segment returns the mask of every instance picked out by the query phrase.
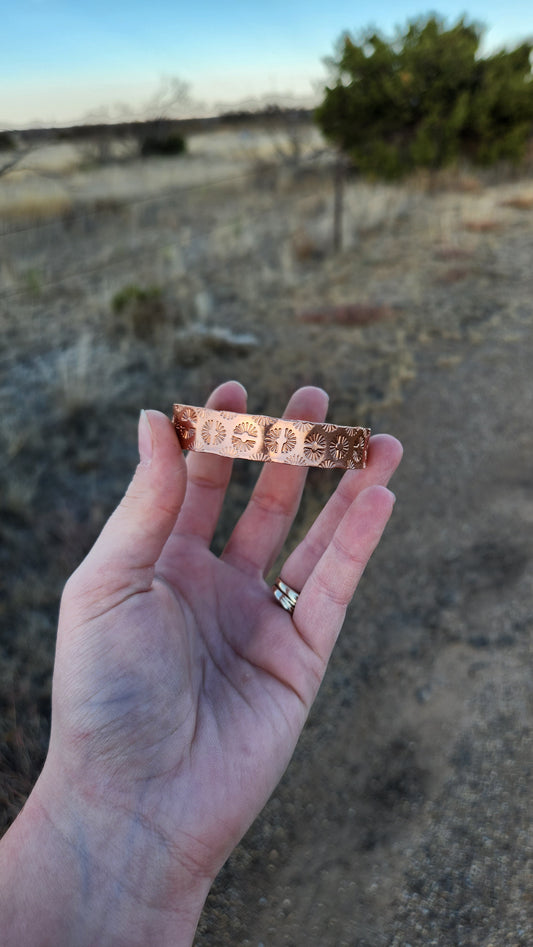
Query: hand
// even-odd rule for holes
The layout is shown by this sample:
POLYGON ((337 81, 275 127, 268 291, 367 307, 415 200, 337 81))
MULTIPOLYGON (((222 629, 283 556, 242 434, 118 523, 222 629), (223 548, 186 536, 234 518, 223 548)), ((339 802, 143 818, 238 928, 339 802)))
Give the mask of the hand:
MULTIPOLYGON (((305 469, 265 464, 249 503, 219 559, 209 549, 231 472, 230 459, 191 452, 185 461, 170 421, 156 411, 140 417, 139 434, 140 462, 129 489, 87 557, 67 583, 61 606, 53 689, 52 731, 48 759, 35 791, 39 807, 69 850, 72 868, 89 893, 94 891, 93 872, 101 900, 102 877, 118 892, 108 903, 97 942, 104 943, 118 917, 124 930, 136 898, 139 913, 165 915, 169 926, 161 925, 159 943, 173 930, 169 943, 190 943, 201 907, 214 876, 268 798, 285 769, 321 681, 348 604, 391 513, 394 496, 384 487, 400 459, 400 444, 386 435, 372 438, 367 470, 347 472, 315 523, 283 566, 282 579, 302 592, 292 617, 279 606, 264 578, 280 552, 300 502, 305 469), (176 940, 176 917, 188 918, 176 940)), ((320 389, 303 388, 291 398, 285 416, 321 421, 325 417, 327 398, 320 389)), ((246 411, 246 395, 240 385, 229 382, 215 391, 207 403, 212 408, 246 411)))

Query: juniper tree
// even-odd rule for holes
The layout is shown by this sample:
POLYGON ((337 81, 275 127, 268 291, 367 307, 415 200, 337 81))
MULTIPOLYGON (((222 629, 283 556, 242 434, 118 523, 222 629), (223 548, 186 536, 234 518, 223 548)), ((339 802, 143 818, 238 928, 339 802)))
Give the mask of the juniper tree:
POLYGON ((324 100, 316 111, 316 120, 326 136, 348 156, 356 169, 367 175, 393 178, 419 167, 438 169, 466 156, 475 163, 488 164, 504 158, 517 163, 524 156, 533 125, 533 87, 531 65, 532 44, 528 41, 509 51, 504 50, 485 57, 479 56, 483 31, 479 24, 461 19, 449 29, 440 17, 433 15, 411 21, 390 40, 373 30, 365 30, 356 41, 347 33, 340 39, 336 56, 329 60, 333 80, 325 90, 324 100))

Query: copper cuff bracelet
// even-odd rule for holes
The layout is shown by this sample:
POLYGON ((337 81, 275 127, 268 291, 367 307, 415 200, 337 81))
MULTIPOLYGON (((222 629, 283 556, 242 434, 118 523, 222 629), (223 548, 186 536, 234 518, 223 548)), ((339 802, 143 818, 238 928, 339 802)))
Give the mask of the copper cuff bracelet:
POLYGON ((173 404, 173 421, 182 449, 213 453, 233 458, 325 468, 358 469, 366 467, 370 429, 362 427, 337 426, 330 424, 237 413, 179 404, 173 404))

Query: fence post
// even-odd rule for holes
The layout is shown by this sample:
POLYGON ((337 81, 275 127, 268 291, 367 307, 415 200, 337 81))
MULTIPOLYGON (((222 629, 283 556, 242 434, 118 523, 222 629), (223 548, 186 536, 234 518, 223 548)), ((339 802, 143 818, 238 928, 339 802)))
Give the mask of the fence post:
POLYGON ((342 251, 343 231, 344 192, 345 162, 339 153, 335 162, 334 169, 334 207, 333 230, 333 244, 334 252, 342 251))

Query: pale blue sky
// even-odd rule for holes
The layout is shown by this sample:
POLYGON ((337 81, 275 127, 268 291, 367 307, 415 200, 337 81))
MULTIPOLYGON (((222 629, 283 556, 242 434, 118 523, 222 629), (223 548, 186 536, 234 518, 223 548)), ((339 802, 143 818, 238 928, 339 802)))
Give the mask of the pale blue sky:
POLYGON ((533 34, 533 5, 530 0, 510 0, 505 5, 495 0, 471 0, 468 7, 454 0, 443 0, 435 7, 408 3, 404 0, 377 0, 367 6, 344 0, 270 0, 264 3, 239 0, 197 0, 106 0, 0 0, 2 8, 0 42, 0 125, 21 126, 33 123, 78 121, 106 106, 118 114, 120 103, 138 110, 156 93, 164 76, 178 76, 189 83, 192 97, 208 106, 223 102, 228 104, 268 94, 272 98, 290 93, 302 99, 311 96, 327 76, 321 59, 330 54, 339 35, 345 30, 355 32, 371 24, 388 33, 411 18, 435 9, 453 23, 462 13, 487 25, 486 43, 490 47, 513 44, 533 34))

